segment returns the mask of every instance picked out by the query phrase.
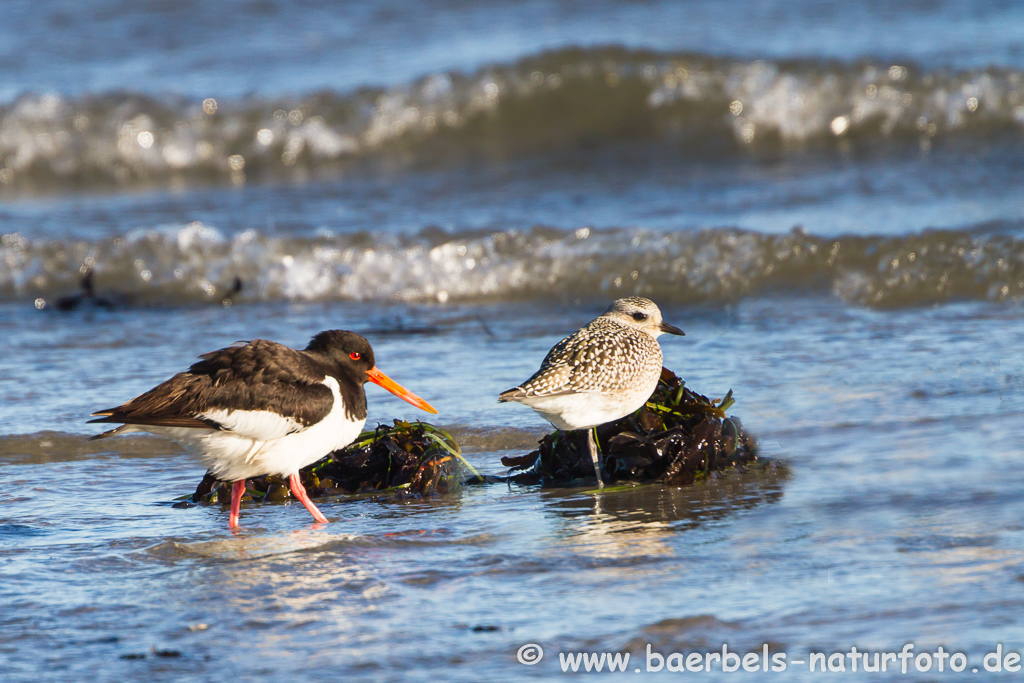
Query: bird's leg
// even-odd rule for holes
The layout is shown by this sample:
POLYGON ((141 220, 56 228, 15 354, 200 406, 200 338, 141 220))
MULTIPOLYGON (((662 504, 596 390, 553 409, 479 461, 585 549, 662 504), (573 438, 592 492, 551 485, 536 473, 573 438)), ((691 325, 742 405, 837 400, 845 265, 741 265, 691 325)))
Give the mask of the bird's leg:
POLYGON ((235 529, 239 528, 238 522, 241 499, 245 492, 246 488, 246 479, 234 481, 232 488, 231 508, 229 518, 229 529, 235 529))
POLYGON ((317 522, 326 523, 328 522, 327 518, 322 514, 309 498, 304 487, 301 482, 299 476, 296 472, 289 477, 290 488, 292 493, 305 507, 317 522))
POLYGON ((601 470, 602 466, 601 459, 597 445, 596 428, 592 428, 587 431, 588 439, 588 445, 593 463, 596 476, 599 488, 604 488, 604 483, 602 477, 601 470))

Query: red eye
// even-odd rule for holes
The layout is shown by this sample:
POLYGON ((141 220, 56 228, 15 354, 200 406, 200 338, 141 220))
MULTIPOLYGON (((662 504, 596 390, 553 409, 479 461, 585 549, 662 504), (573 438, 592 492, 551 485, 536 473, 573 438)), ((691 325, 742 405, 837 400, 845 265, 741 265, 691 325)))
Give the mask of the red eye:
POLYGON ((361 354, 358 352, 353 352, 349 354, 349 355, 352 360, 358 360, 361 358, 361 354))

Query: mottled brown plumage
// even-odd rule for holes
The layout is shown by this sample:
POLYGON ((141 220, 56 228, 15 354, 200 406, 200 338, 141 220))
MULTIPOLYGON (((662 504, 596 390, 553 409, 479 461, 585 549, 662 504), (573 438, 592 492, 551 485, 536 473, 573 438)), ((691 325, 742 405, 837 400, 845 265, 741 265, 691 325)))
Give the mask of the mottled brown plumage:
MULTIPOLYGON (((524 383, 499 395, 499 402, 515 401, 529 406, 559 429, 567 430, 586 429, 626 416, 643 406, 656 387, 662 368, 662 352, 656 337, 665 332, 682 335, 682 330, 663 322, 660 310, 651 300, 640 297, 628 297, 614 301, 604 314, 554 346, 546 356, 537 372, 524 383)), ((603 486, 600 461, 592 436, 587 435, 599 485, 603 486)))
POLYGON ((538 397, 590 392, 613 393, 628 391, 642 379, 660 371, 662 366, 662 351, 657 341, 649 335, 610 318, 601 316, 554 346, 544 359, 539 370, 523 384, 500 395, 499 400, 505 401, 531 397, 538 397))
POLYGON ((682 334, 681 330, 663 322, 660 310, 651 300, 640 297, 628 297, 614 301, 604 314, 554 346, 545 357, 539 370, 523 384, 499 394, 499 402, 516 401, 532 407, 561 429, 575 429, 591 427, 623 416, 640 407, 656 386, 662 366, 662 353, 657 337, 664 332, 682 334))

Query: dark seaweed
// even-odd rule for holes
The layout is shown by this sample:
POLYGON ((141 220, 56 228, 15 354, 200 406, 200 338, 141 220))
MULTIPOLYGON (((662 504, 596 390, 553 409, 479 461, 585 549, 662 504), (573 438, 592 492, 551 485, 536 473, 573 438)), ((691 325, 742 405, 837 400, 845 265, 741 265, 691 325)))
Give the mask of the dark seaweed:
MULTIPOLYGON (((379 425, 376 430, 362 433, 354 443, 300 470, 300 478, 310 498, 361 493, 386 493, 424 495, 449 492, 463 482, 463 469, 471 470, 474 479, 478 476, 465 462, 455 441, 446 431, 425 423, 395 420, 393 426, 379 425)), ((280 502, 292 499, 287 479, 276 475, 265 475, 247 480, 246 493, 242 500, 280 502)), ((217 480, 212 474, 207 473, 190 499, 194 503, 229 503, 231 496, 231 482, 217 480)))

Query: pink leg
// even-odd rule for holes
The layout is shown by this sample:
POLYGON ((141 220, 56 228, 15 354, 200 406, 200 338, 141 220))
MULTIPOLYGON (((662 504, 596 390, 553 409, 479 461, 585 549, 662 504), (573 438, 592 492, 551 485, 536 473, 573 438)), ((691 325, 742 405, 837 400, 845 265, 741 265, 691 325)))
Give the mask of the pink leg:
POLYGON ((246 489, 246 479, 234 481, 232 489, 231 511, 229 518, 229 528, 234 529, 239 528, 238 520, 240 508, 241 498, 246 489))
POLYGON ((300 500, 317 522, 325 523, 329 521, 322 514, 309 498, 301 482, 298 474, 294 474, 289 477, 289 481, 292 494, 299 500, 300 500))

